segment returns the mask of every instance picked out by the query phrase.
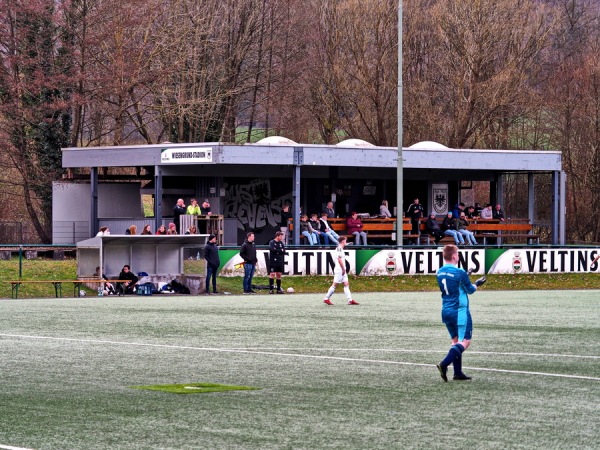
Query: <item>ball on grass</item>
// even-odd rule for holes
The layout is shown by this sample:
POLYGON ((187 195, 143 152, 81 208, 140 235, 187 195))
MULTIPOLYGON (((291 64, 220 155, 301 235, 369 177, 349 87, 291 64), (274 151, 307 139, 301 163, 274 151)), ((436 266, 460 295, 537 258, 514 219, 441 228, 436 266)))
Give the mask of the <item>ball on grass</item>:
POLYGON ((294 293, 294 288, 292 287, 288 287, 287 290, 288 293, 294 293))

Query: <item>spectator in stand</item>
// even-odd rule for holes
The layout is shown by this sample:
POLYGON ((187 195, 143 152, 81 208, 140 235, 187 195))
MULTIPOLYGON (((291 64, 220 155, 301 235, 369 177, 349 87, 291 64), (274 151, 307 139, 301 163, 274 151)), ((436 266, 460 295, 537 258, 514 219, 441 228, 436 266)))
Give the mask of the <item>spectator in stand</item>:
POLYGON ((141 233, 141 235, 152 235, 153 233, 151 232, 150 225, 148 224, 146 224, 143 229, 141 233))
POLYGON ((185 233, 187 235, 193 234, 197 234, 197 230, 196 226, 192 225, 191 225, 185 233))
POLYGON ((167 235, 167 231, 165 225, 161 225, 157 230, 156 235, 167 235))
POLYGON ((173 223, 169 223, 169 227, 166 233, 168 235, 175 235, 180 234, 177 232, 176 225, 173 223))
POLYGON ((505 220, 503 210, 502 212, 501 205, 499 204, 497 204, 493 212, 493 219, 496 219, 501 221, 502 222, 505 220))
POLYGON ((336 216, 332 201, 328 201, 326 205, 325 212, 327 213, 327 217, 330 218, 335 218, 336 216))
POLYGON ((460 216, 460 213, 464 211, 465 209, 465 204, 461 202, 456 204, 455 205, 453 211, 453 217, 456 221, 460 216))
POLYGON ((363 224, 361 220, 358 216, 357 212, 352 212, 350 217, 347 218, 346 222, 346 226, 348 234, 354 235, 355 241, 355 245, 367 245, 367 234, 363 230, 363 224))
POLYGON ((388 218, 389 218, 393 217, 388 208, 388 202, 387 200, 383 200, 381 205, 380 206, 380 216, 388 218))
POLYGON ((290 211, 290 204, 284 204, 282 208, 281 214, 281 218, 279 224, 280 230, 283 234, 283 241, 284 245, 288 245, 289 225, 289 220, 292 219, 292 215, 290 211))
POLYGON ((320 224, 320 230, 326 234, 329 238, 329 240, 335 244, 337 246, 339 243, 339 236, 329 225, 327 219, 328 219, 327 212, 323 212, 321 215, 320 224))
POLYGON ((196 199, 191 199, 190 201, 190 205, 187 207, 186 214, 191 215, 199 215, 201 214, 201 210, 196 199))
POLYGON ((205 199, 200 208, 202 216, 203 215, 212 215, 211 208, 211 206, 208 199, 205 199))
POLYGON ((419 198, 415 198, 412 203, 407 210, 406 217, 411 218, 412 228, 412 234, 418 235, 419 231, 419 221, 424 215, 424 210, 423 206, 419 203, 419 198))
POLYGON ((308 220, 308 216, 304 213, 300 218, 300 227, 299 229, 301 234, 306 237, 307 241, 310 245, 319 245, 319 239, 312 226, 308 220))
POLYGON ((426 232, 434 237, 435 244, 438 244, 440 240, 444 237, 444 233, 441 229, 439 224, 436 218, 436 214, 433 210, 429 216, 426 222, 426 232))
POLYGON ((100 227, 99 231, 96 236, 105 236, 110 235, 110 232, 109 227, 103 226, 104 227, 100 227))
POLYGON ((315 234, 317 235, 317 239, 318 243, 321 243, 321 239, 324 245, 329 246, 330 244, 329 236, 323 231, 321 231, 321 222, 320 222, 317 213, 311 215, 310 224, 313 229, 315 234))
POLYGON ((442 223, 441 228, 445 235, 453 237, 456 245, 464 245, 464 239, 462 235, 457 231, 456 226, 457 226, 452 212, 448 212, 442 223))
POLYGON ((480 204, 481 203, 475 203, 474 210, 474 212, 475 216, 479 217, 481 216, 481 212, 483 209, 480 204))
POLYGON ((135 225, 131 225, 128 229, 126 233, 127 234, 132 235, 136 235, 137 231, 137 226, 135 225))
POLYGON ((173 213, 174 218, 173 220, 177 233, 179 233, 180 229, 180 216, 186 213, 186 208, 183 199, 178 199, 176 205, 174 206, 173 213))
POLYGON ((475 207, 473 206, 468 206, 465 211, 465 214, 468 219, 478 219, 479 217, 475 212, 475 207))
POLYGON ((481 212, 480 218, 486 220, 492 220, 493 218, 492 208, 491 204, 487 203, 485 207, 481 212))
POLYGON ((477 245, 477 242, 475 238, 473 233, 468 228, 468 222, 465 213, 461 211, 461 214, 457 222, 457 229, 460 234, 464 237, 469 244, 473 245, 477 245))

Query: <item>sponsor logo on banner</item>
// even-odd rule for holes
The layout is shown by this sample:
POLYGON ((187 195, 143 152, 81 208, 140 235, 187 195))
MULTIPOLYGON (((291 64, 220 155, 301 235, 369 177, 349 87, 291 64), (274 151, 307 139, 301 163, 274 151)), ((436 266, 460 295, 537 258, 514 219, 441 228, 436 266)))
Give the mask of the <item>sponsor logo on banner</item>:
MULTIPOLYGON (((283 275, 289 276, 318 275, 332 275, 335 267, 336 261, 335 251, 303 250, 286 251, 284 270, 283 275)), ((243 267, 238 265, 244 261, 238 254, 227 262, 223 267, 219 274, 223 276, 243 276, 244 272, 243 267)), ((255 276, 268 276, 269 250, 257 250, 258 264, 255 272, 255 276)), ((356 274, 355 255, 355 251, 346 251, 346 269, 348 274, 356 274)))
POLYGON ((599 267, 599 261, 591 263, 600 251, 596 249, 571 249, 559 248, 556 249, 508 250, 498 257, 490 268, 488 273, 574 273, 598 272, 599 267))
POLYGON ((516 251, 515 253, 514 251, 513 262, 513 271, 516 272, 520 272, 522 267, 521 262, 520 252, 516 251))
MULTIPOLYGON (((359 275, 369 276, 386 275, 401 275, 405 274, 416 275, 421 274, 430 275, 435 274, 444 263, 441 249, 433 250, 399 250, 391 252, 383 251, 376 254, 367 262, 361 271, 359 275)), ((466 270, 473 269, 473 273, 477 274, 481 274, 485 273, 485 250, 459 250, 459 267, 466 270)))
POLYGON ((389 274, 395 273, 396 269, 396 264, 395 253, 393 252, 389 252, 388 255, 386 262, 386 269, 389 274))

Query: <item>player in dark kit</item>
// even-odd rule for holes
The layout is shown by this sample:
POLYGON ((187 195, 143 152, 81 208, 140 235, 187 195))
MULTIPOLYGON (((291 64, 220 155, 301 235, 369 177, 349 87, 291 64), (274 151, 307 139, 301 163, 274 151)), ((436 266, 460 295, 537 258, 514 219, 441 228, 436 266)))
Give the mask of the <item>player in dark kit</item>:
POLYGON ((443 250, 443 257, 445 264, 437 271, 437 281, 442 294, 442 320, 446 326, 451 338, 452 345, 446 357, 437 366, 443 381, 448 382, 447 371, 449 365, 453 363, 454 375, 453 380, 469 380, 472 379, 462 372, 462 353, 469 347, 472 337, 472 321, 469 309, 469 301, 468 294, 472 294, 486 281, 486 277, 479 278, 474 284, 470 281, 468 273, 462 269, 457 267, 459 258, 458 249, 455 245, 446 245, 443 250))
POLYGON ((280 231, 275 233, 275 238, 269 242, 269 284, 270 294, 274 294, 274 280, 276 277, 277 289, 277 294, 285 294, 281 287, 281 278, 284 270, 285 258, 285 246, 283 242, 284 237, 284 233, 280 231))

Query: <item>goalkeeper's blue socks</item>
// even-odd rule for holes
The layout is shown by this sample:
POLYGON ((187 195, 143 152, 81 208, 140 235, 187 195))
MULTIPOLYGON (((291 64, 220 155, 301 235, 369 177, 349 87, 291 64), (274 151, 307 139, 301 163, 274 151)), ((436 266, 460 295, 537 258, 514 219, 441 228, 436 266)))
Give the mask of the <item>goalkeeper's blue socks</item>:
POLYGON ((452 364, 453 364, 454 376, 458 376, 462 374, 462 353, 459 357, 454 360, 452 364))
POLYGON ((451 364, 457 359, 461 358, 461 354, 463 353, 465 349, 464 348, 461 344, 457 343, 451 347, 446 357, 441 361, 440 365, 444 367, 448 367, 451 364))

